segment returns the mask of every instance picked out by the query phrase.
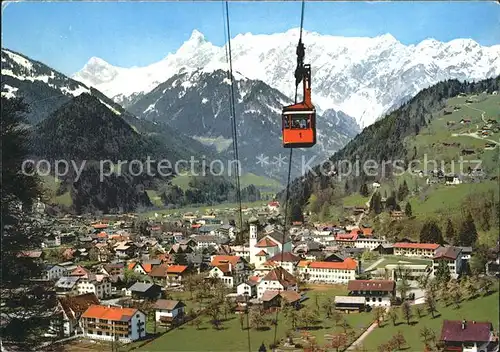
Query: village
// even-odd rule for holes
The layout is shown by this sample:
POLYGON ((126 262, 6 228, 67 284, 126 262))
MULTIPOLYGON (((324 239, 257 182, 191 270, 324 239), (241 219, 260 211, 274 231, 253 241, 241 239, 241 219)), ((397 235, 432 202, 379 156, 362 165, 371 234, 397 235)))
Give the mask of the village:
MULTIPOLYGON (((283 233, 279 202, 272 201, 260 206, 244 209, 244 230, 237 227, 234 220, 224 221, 236 210, 218 209, 170 214, 155 214, 141 218, 137 214, 47 217, 41 204, 34 206, 40 221, 51 224, 52 233, 46 233, 41 250, 20 253, 44 264, 44 276, 32 280, 51 287, 57 298, 53 322, 47 334, 64 343, 97 346, 104 344, 117 350, 143 349, 176 350, 182 341, 173 342, 175 330, 196 332, 204 324, 215 330, 223 330, 229 315, 244 328, 264 334, 278 326, 281 336, 274 342, 270 333, 255 343, 262 344, 259 350, 313 350, 323 342, 339 350, 376 350, 380 347, 364 343, 376 326, 382 326, 386 320, 409 322, 426 309, 434 318, 439 300, 447 306, 472 297, 486 296, 498 290, 499 246, 490 249, 483 274, 471 276, 461 285, 457 279, 467 274, 468 262, 475 254, 471 247, 456 247, 431 243, 416 243, 405 237, 395 243, 376 233, 369 224, 357 224, 356 217, 367 210, 360 206, 352 209, 353 217, 340 224, 308 222, 308 217, 287 227, 283 233), (337 322, 328 332, 316 326, 329 319, 337 322)), ((439 347, 446 351, 459 347, 464 351, 498 351, 498 334, 491 321, 471 322, 462 319, 441 321, 439 328, 420 342, 429 351, 439 347)), ((378 351, 392 351, 396 342, 402 347, 410 337, 399 332, 378 351)), ((412 351, 416 346, 408 342, 412 351)))

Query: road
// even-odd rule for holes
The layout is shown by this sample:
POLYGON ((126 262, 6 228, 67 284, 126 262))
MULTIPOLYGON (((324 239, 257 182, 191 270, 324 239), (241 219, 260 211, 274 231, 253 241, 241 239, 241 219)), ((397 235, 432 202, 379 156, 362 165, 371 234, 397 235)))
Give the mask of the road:
MULTIPOLYGON (((499 141, 496 141, 482 137, 477 134, 477 130, 475 133, 470 133, 452 134, 452 137, 456 137, 465 136, 470 137, 481 140, 484 140, 495 144, 495 148, 500 145, 499 141)), ((481 112, 481 118, 484 123, 487 124, 487 121, 485 117, 486 112, 482 110, 475 108, 471 107, 467 104, 460 104, 472 110, 473 110, 481 112)), ((477 124, 476 127, 479 131, 479 127, 477 124)))
MULTIPOLYGON (((371 199, 373 196, 378 190, 378 188, 375 188, 367 202, 364 204, 368 207, 368 211, 370 206, 371 200, 371 199)), ((358 228, 359 228, 362 220, 365 214, 365 212, 364 212, 362 213, 361 213, 357 221, 355 226, 358 228)))

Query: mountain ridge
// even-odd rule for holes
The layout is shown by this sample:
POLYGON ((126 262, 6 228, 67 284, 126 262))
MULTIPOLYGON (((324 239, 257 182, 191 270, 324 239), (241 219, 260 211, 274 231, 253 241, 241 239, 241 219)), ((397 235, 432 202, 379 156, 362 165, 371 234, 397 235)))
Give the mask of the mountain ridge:
MULTIPOLYGON (((485 47, 470 39, 455 39, 445 43, 432 39, 427 39, 417 44, 403 45, 390 34, 373 37, 340 37, 315 33, 305 30, 303 39, 306 47, 305 61, 312 64, 312 79, 313 99, 320 112, 329 108, 342 111, 356 118, 359 125, 364 127, 372 123, 404 98, 413 97, 421 90, 445 79, 478 80, 500 75, 500 45, 485 47)), ((92 65, 86 66, 72 77, 95 86, 112 97, 146 93, 181 70, 195 70, 201 68, 209 72, 219 69, 227 70, 225 46, 219 47, 207 41, 201 32, 194 30, 190 38, 174 53, 170 53, 160 61, 144 67, 122 68, 107 64, 104 72, 115 69, 116 77, 103 83, 92 82, 92 75, 88 72, 92 65), (133 78, 134 86, 126 85, 133 78)), ((251 79, 259 79, 291 98, 294 92, 295 47, 298 40, 298 29, 294 28, 284 33, 266 34, 239 34, 231 40, 233 63, 233 70, 251 79)))

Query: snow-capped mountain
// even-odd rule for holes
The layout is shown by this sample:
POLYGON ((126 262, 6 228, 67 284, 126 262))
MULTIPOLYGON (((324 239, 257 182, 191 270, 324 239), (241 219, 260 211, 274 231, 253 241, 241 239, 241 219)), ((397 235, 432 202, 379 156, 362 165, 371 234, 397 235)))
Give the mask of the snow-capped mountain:
POLYGON ((40 121, 72 98, 83 93, 90 93, 91 89, 85 85, 72 79, 40 62, 31 59, 19 53, 6 49, 1 49, 1 69, 2 79, 1 86, 2 96, 9 98, 20 96, 24 96, 26 103, 30 104, 30 111, 27 116, 29 121, 35 123, 40 121))
MULTIPOLYGON (((321 112, 330 108, 343 111, 356 118, 360 126, 367 126, 398 103, 412 97, 421 90, 446 79, 475 80, 491 77, 500 74, 500 45, 485 47, 469 39, 456 39, 446 43, 428 39, 416 45, 404 45, 389 34, 372 38, 364 37, 339 37, 304 31, 303 38, 306 49, 305 62, 312 65, 313 100, 321 112)), ((93 58, 73 78, 97 88, 121 103, 128 104, 129 97, 147 93, 182 70, 191 71, 202 68, 206 72, 227 68, 226 59, 226 46, 218 47, 207 41, 199 31, 194 30, 190 38, 175 53, 171 53, 157 63, 144 67, 123 68, 113 66, 101 59, 93 58)), ((231 41, 234 70, 251 79, 263 81, 291 98, 294 94, 294 71, 296 63, 295 50, 299 34, 298 28, 282 33, 267 35, 239 34, 231 41)))
MULTIPOLYGON (((218 70, 209 73, 201 69, 175 75, 129 106, 127 110, 145 119, 167 123, 178 130, 204 143, 217 146, 218 150, 229 157, 232 153, 231 144, 232 138, 229 102, 230 98, 230 81, 226 71, 218 70)), ((269 157, 271 161, 283 151, 281 136, 281 110, 284 105, 288 105, 293 102, 282 93, 261 81, 249 79, 239 74, 235 74, 234 81, 235 105, 240 160, 250 172, 280 177, 285 175, 284 168, 263 167, 257 164, 257 157, 261 154, 269 157)), ((342 147, 360 131, 354 119, 341 112, 328 110, 323 117, 318 116, 317 123, 318 143, 312 149, 296 152, 300 161, 300 155, 317 157, 318 162, 325 159, 334 152, 342 147)))

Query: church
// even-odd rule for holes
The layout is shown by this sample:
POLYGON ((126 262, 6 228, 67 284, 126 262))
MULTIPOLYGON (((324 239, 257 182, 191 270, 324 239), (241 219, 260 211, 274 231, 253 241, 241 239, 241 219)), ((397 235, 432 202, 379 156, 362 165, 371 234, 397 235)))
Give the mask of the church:
POLYGON ((266 234, 259 241, 257 235, 257 225, 258 221, 254 216, 249 219, 250 228, 249 235, 249 249, 250 255, 249 262, 258 268, 265 263, 272 257, 281 252, 292 252, 292 242, 288 234, 285 235, 285 239, 283 241, 283 234, 275 230, 266 234))

